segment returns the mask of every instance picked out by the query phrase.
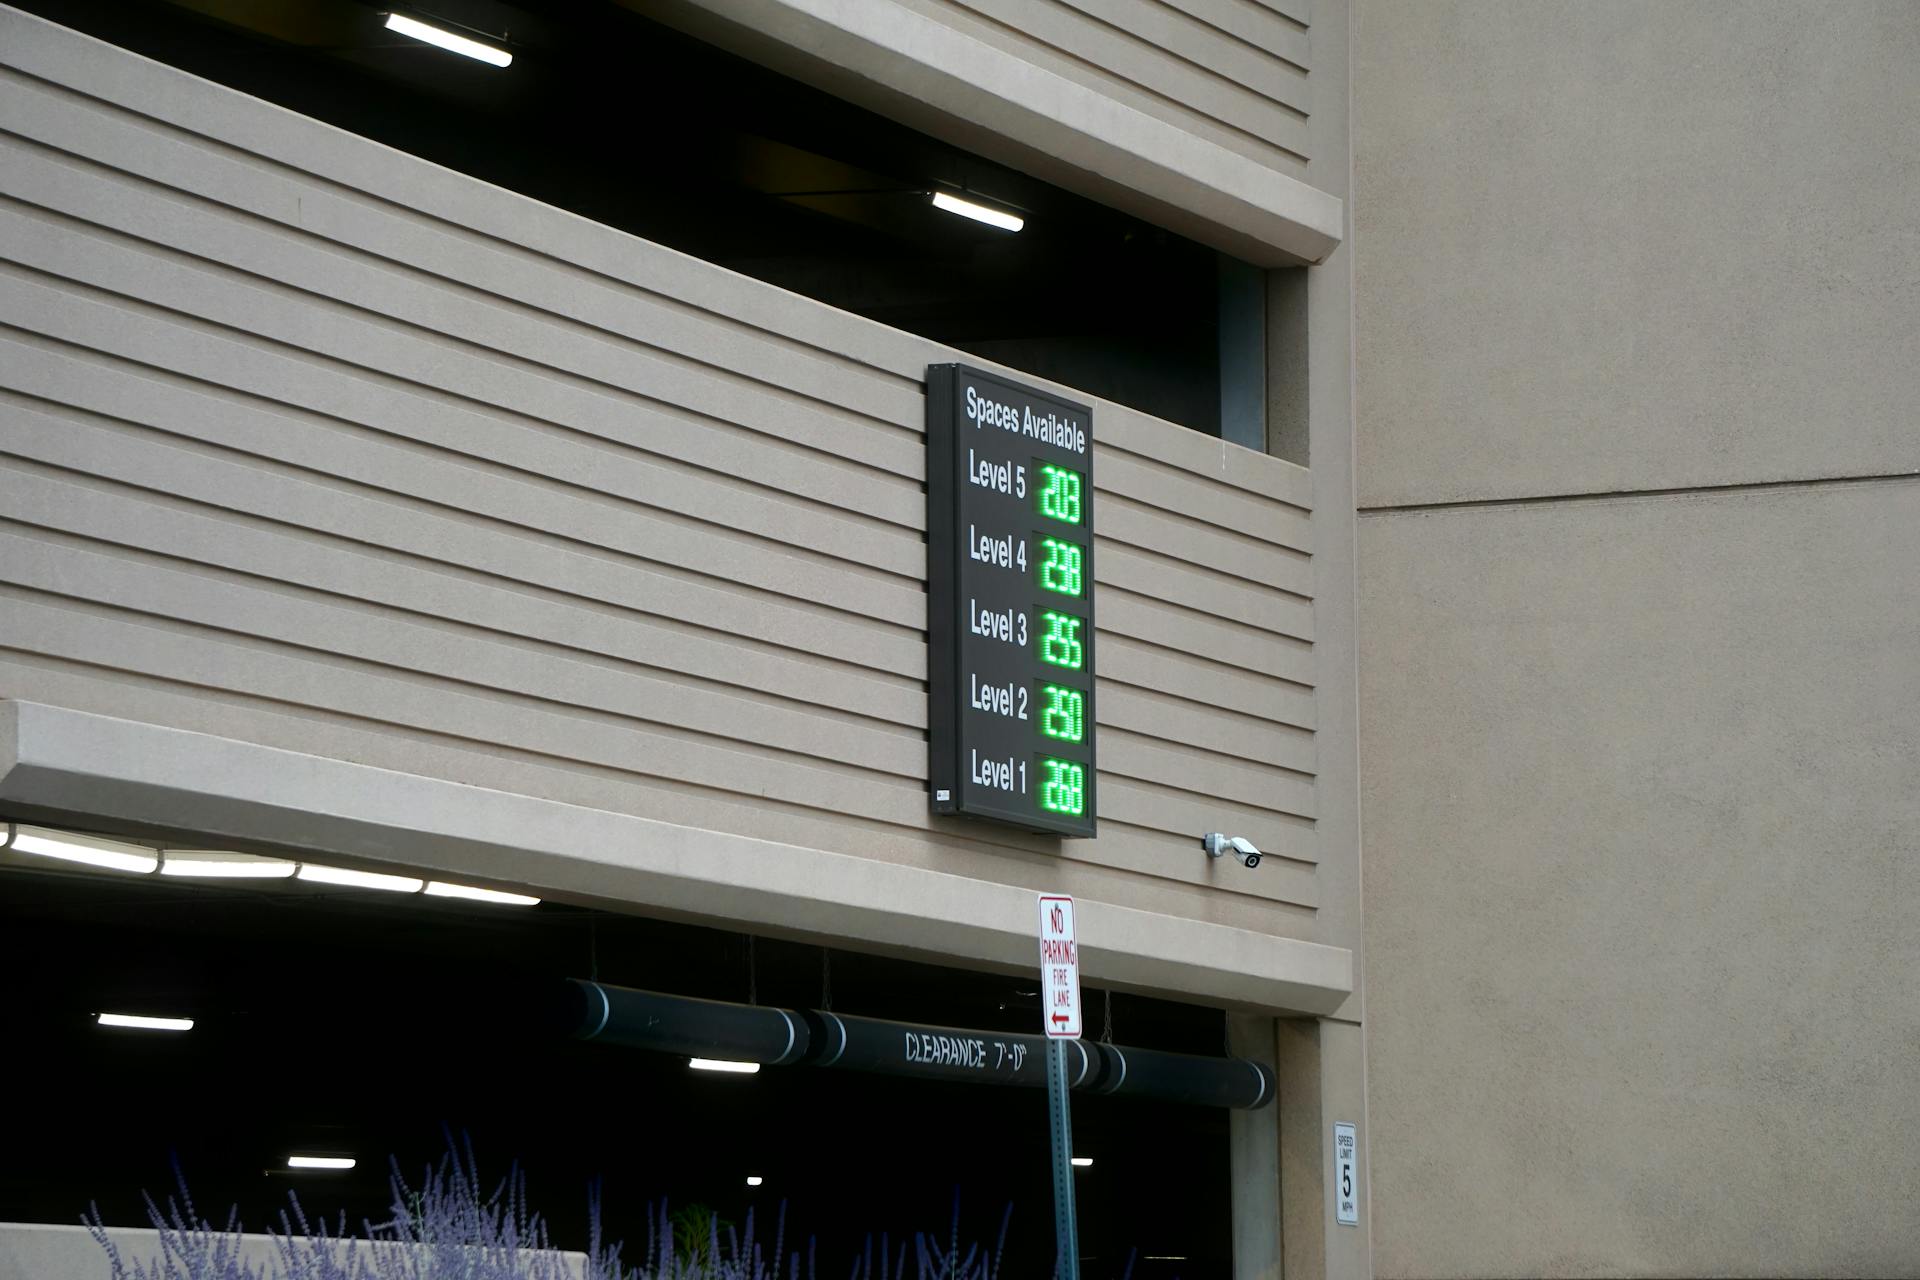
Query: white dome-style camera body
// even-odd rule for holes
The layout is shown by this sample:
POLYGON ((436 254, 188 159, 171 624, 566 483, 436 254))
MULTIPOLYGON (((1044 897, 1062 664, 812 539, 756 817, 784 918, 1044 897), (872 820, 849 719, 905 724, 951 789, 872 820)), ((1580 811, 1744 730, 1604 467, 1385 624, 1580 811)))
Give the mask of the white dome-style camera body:
POLYGON ((1263 854, 1252 842, 1244 838, 1215 832, 1202 836, 1202 847, 1210 858, 1217 858, 1231 854, 1249 869, 1257 868, 1263 854))

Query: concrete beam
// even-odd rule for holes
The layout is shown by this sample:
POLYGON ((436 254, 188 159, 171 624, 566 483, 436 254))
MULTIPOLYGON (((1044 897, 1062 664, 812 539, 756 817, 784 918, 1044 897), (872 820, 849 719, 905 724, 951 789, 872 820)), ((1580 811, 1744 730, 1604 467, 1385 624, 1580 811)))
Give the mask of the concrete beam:
POLYGON ((1340 243, 1344 229, 1342 199, 901 5, 861 0, 729 0, 722 15, 697 0, 666 0, 644 7, 648 15, 928 132, 1265 267, 1319 263, 1340 243))
MULTIPOLYGON (((758 930, 989 968, 1025 970, 1036 964, 1034 894, 1023 888, 799 846, 743 837, 30 702, 0 702, 0 805, 8 812, 131 832, 150 831, 243 848, 255 846, 526 888, 532 892, 749 930, 758 930)), ((1352 990, 1352 954, 1345 949, 1090 901, 1081 908, 1082 973, 1088 982, 1253 1010, 1315 1012, 1339 1007, 1352 990)))

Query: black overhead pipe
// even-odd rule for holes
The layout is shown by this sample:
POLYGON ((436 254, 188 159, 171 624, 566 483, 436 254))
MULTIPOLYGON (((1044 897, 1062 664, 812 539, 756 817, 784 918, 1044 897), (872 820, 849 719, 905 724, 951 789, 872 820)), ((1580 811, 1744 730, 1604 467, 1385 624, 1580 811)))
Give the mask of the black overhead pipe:
POLYGON ((578 979, 567 982, 561 1019, 574 1038, 702 1058, 781 1065, 797 1061, 809 1048, 808 1028, 799 1015, 780 1009, 688 998, 619 987, 578 979))
MULTIPOLYGON (((1034 1087, 1045 1086, 1045 1036, 909 1024, 812 1010, 803 1012, 667 995, 570 979, 556 1012, 561 1026, 575 1038, 695 1057, 856 1070, 919 1078, 1034 1087)), ((1069 1086, 1084 1091, 1238 1109, 1260 1109, 1275 1097, 1274 1075, 1266 1066, 1247 1060, 1209 1057, 1068 1040, 1069 1086)))
MULTIPOLYGON (((1044 1087, 1046 1080, 1046 1053, 1044 1036, 967 1030, 895 1022, 808 1010, 804 1015, 813 1039, 813 1048, 804 1061, 806 1065, 978 1083, 1044 1087)), ((1096 1060, 1079 1041, 1068 1042, 1069 1087, 1081 1087, 1095 1076, 1096 1060)))
POLYGON ((1275 1098, 1276 1082, 1272 1069, 1251 1060, 1218 1058, 1096 1043, 1089 1046, 1103 1061, 1098 1077, 1087 1086, 1090 1092, 1156 1098, 1168 1101, 1257 1111, 1275 1098))

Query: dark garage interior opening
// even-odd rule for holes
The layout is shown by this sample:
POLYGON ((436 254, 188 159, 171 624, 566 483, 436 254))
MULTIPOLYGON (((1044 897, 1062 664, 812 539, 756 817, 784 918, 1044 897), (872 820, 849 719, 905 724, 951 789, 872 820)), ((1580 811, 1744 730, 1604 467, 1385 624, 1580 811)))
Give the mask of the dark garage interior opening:
MULTIPOLYGON (((313 885, 272 889, 15 868, 0 869, 0 961, 13 976, 6 1013, 15 1068, 7 1160, 0 1162, 0 1221, 75 1223, 91 1203, 114 1225, 145 1225, 141 1191, 168 1192, 176 1160, 203 1215, 220 1222, 231 1204, 249 1231, 271 1228, 292 1190, 312 1216, 383 1220, 390 1156, 413 1178, 445 1151, 448 1135, 471 1141, 484 1175, 524 1169, 531 1199, 567 1249, 584 1245, 588 1187, 600 1184, 608 1236, 643 1249, 648 1214, 663 1204, 743 1227, 750 1211, 768 1239, 783 1206, 789 1243, 816 1238, 821 1275, 841 1274, 870 1237, 948 1232, 958 1202, 963 1237, 991 1244, 1010 1205, 1004 1276, 1046 1275, 1053 1245, 1044 1091, 783 1066, 746 1076, 691 1071, 685 1058, 563 1039, 534 1024, 510 992, 569 975, 695 997, 1029 1034, 1040 1022, 1035 978, 974 973, 559 904, 520 908, 313 885), (102 1028, 94 1016, 108 1010, 193 1018, 185 1035, 102 1028), (352 1171, 289 1171, 290 1152, 348 1153, 352 1171)), ((1088 1276, 1220 1277, 1231 1274, 1226 1111, 1146 1099, 1074 1095, 1074 1124, 1082 1258, 1088 1276)), ((1117 1043, 1220 1057, 1221 1012, 1115 992, 1109 1008, 1117 1043)), ((1089 989, 1090 1035, 1100 1034, 1105 993, 1089 989)))

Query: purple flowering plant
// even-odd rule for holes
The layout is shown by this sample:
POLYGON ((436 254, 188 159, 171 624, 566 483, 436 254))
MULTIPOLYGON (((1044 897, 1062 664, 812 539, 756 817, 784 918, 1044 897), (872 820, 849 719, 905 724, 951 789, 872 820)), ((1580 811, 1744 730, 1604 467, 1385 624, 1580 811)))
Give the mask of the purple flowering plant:
MULTIPOLYGON (((761 1247, 751 1212, 740 1229, 703 1210, 670 1213, 663 1204, 648 1214, 648 1245, 636 1265, 622 1262, 622 1245, 605 1241, 598 1192, 589 1192, 589 1236, 584 1257, 555 1248, 543 1219, 528 1204, 524 1174, 516 1165, 489 1193, 470 1147, 451 1144, 447 1156, 412 1186, 394 1162, 390 1174, 390 1217, 350 1233, 344 1222, 311 1221, 293 1193, 272 1232, 270 1257, 248 1248, 235 1209, 220 1227, 200 1215, 178 1168, 175 1191, 161 1204, 146 1196, 149 1219, 158 1234, 158 1256, 130 1258, 109 1233, 96 1205, 82 1219, 107 1256, 112 1280, 819 1280, 816 1242, 788 1250, 783 1204, 770 1251, 761 1247)), ((986 1280, 998 1280, 1012 1207, 1008 1204, 994 1248, 962 1243, 958 1200, 947 1236, 915 1232, 910 1241, 870 1236, 850 1267, 849 1280, 986 1280)))

